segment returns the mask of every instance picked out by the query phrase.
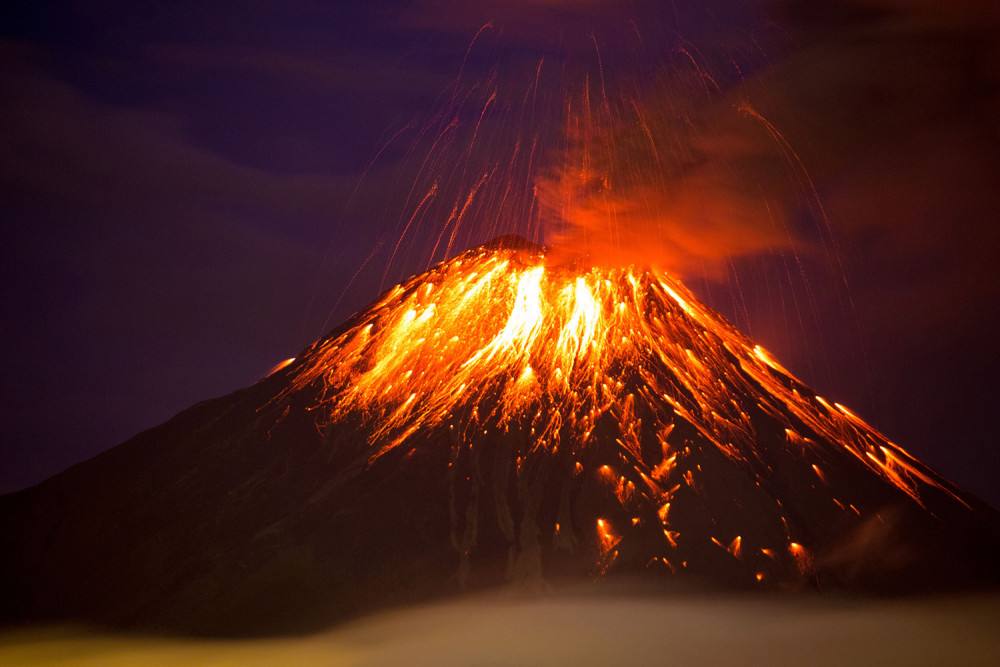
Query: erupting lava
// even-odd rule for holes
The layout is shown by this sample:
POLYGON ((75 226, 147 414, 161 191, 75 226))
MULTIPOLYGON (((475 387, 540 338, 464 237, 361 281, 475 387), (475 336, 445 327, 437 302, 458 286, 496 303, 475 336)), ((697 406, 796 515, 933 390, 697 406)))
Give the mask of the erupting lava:
MULTIPOLYGON (((447 424, 472 446, 485 428, 508 429, 513 422, 529 425, 534 448, 557 449, 563 442, 574 451, 586 447, 604 416, 612 421, 622 453, 641 475, 645 488, 662 499, 665 491, 657 484, 676 463, 677 443, 670 443, 676 420, 686 421, 730 459, 746 462, 757 458, 752 412, 762 411, 783 423, 788 441, 804 448, 820 446, 799 431, 809 431, 849 453, 919 503, 921 482, 959 497, 914 458, 840 404, 832 404, 814 394, 769 355, 696 299, 681 283, 664 272, 633 267, 608 269, 547 266, 544 253, 490 248, 470 252, 392 289, 344 333, 319 344, 293 386, 300 388, 321 376, 326 385, 324 400, 334 421, 357 409, 363 411, 372 424, 373 459, 402 444, 418 430, 447 424), (663 457, 653 466, 644 463, 636 401, 643 403, 663 457)), ((821 469, 813 463, 814 474, 825 482, 821 469)))
MULTIPOLYGON (((589 471, 614 494, 622 518, 597 517, 592 524, 604 569, 627 537, 622 530, 653 522, 661 532, 663 555, 652 558, 675 570, 670 554, 688 537, 671 507, 682 488, 698 495, 706 466, 724 459, 744 471, 757 489, 766 490, 780 529, 782 544, 755 538, 756 561, 773 561, 775 547, 785 554, 788 566, 802 573, 811 568, 808 547, 797 543, 774 472, 788 454, 837 511, 860 516, 870 496, 852 484, 837 484, 845 476, 845 455, 920 506, 929 492, 967 504, 948 483, 846 408, 817 396, 769 355, 700 302, 677 280, 662 271, 633 267, 605 269, 550 265, 542 247, 502 241, 467 252, 395 287, 338 334, 315 343, 292 368, 293 378, 283 395, 318 386, 316 409, 327 426, 357 418, 370 444, 369 464, 397 449, 415 447, 419 434, 445 430, 451 434, 451 467, 490 435, 518 433, 517 470, 532 456, 561 461, 570 478, 589 471), (590 456, 599 443, 614 443, 613 455, 590 456), (714 448, 723 459, 705 457, 705 447, 714 448), (779 456, 773 449, 777 441, 785 451, 779 456)), ((739 561, 747 552, 746 530, 737 535, 700 535, 739 561)), ((759 563, 747 570, 757 583, 766 579, 759 563)))

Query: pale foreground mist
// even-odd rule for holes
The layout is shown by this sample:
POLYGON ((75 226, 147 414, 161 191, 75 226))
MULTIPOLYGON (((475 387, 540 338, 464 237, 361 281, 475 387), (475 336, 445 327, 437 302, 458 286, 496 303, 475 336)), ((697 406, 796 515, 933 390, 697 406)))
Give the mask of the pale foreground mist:
POLYGON ((383 613, 318 634, 296 638, 216 641, 114 636, 60 628, 0 634, 0 666, 79 665, 109 667, 128 665, 266 666, 413 665, 792 665, 1000 665, 1000 596, 891 601, 802 600, 691 596, 664 598, 575 596, 526 599, 487 597, 383 613))

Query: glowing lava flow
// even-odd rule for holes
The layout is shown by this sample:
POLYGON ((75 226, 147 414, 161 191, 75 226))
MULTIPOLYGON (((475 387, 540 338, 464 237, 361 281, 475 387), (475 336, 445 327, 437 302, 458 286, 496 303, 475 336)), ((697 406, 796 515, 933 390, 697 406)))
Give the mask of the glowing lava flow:
MULTIPOLYGON (((448 427, 472 448, 483 433, 516 425, 531 435, 531 451, 584 450, 595 440, 599 424, 604 438, 610 432, 634 474, 612 480, 623 505, 637 490, 657 507, 665 527, 673 470, 684 445, 671 439, 676 425, 686 423, 734 463, 761 461, 754 413, 782 426, 789 448, 839 448, 919 504, 923 487, 933 487, 964 503, 939 477, 844 407, 815 395, 770 356, 697 300, 680 282, 663 272, 633 268, 587 269, 548 265, 543 252, 484 247, 466 253, 392 289, 340 335, 317 342, 297 369, 293 389, 321 382, 320 410, 332 424, 356 413, 366 422, 374 460, 398 447, 420 431, 448 427), (642 440, 655 438, 660 458, 651 462, 642 440)), ((814 462, 810 469, 820 483, 828 483, 821 467, 814 462)), ((693 487, 699 470, 687 469, 682 480, 693 487)))

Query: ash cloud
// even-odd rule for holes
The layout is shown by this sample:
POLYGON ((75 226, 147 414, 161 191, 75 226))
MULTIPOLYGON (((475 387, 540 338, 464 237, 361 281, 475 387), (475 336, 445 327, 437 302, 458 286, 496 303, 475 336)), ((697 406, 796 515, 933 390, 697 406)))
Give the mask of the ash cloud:
POLYGON ((788 201, 799 202, 795 177, 768 133, 739 105, 716 100, 697 90, 707 75, 674 76, 642 101, 632 98, 622 108, 613 110, 609 102, 595 112, 585 109, 583 116, 605 116, 605 120, 576 132, 566 159, 538 181, 538 194, 549 232, 547 239, 558 254, 600 264, 654 264, 686 277, 726 278, 728 263, 735 258, 780 250, 808 250, 808 243, 790 228, 788 201))
POLYGON ((760 26, 749 39, 727 36, 687 40, 681 30, 666 36, 674 44, 654 82, 609 81, 610 106, 599 99, 597 71, 590 80, 589 137, 570 136, 575 152, 539 183, 554 242, 570 253, 587 255, 597 261, 653 261, 684 275, 724 278, 733 259, 789 250, 815 257, 831 269, 860 245, 876 240, 888 254, 911 258, 922 253, 944 255, 942 265, 972 256, 974 271, 982 267, 983 223, 998 202, 991 175, 996 172, 999 53, 996 43, 997 10, 972 1, 941 7, 934 3, 856 2, 820 11, 810 3, 786 2, 763 5, 779 31, 760 26))

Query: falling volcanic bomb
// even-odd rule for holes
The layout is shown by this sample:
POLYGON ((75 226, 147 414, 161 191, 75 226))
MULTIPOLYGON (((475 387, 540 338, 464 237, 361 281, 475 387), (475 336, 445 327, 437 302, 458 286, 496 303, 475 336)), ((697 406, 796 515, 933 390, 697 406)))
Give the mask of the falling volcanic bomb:
POLYGON ((992 582, 998 523, 992 509, 955 488, 845 407, 817 395, 665 272, 642 267, 600 268, 550 263, 543 248, 506 236, 455 257, 389 290, 375 304, 249 389, 193 407, 165 424, 32 489, 4 498, 0 508, 7 544, 3 551, 9 619, 73 618, 158 628, 221 632, 298 628, 378 606, 511 582, 537 589, 561 581, 629 574, 766 590, 806 588, 909 591, 992 582))

